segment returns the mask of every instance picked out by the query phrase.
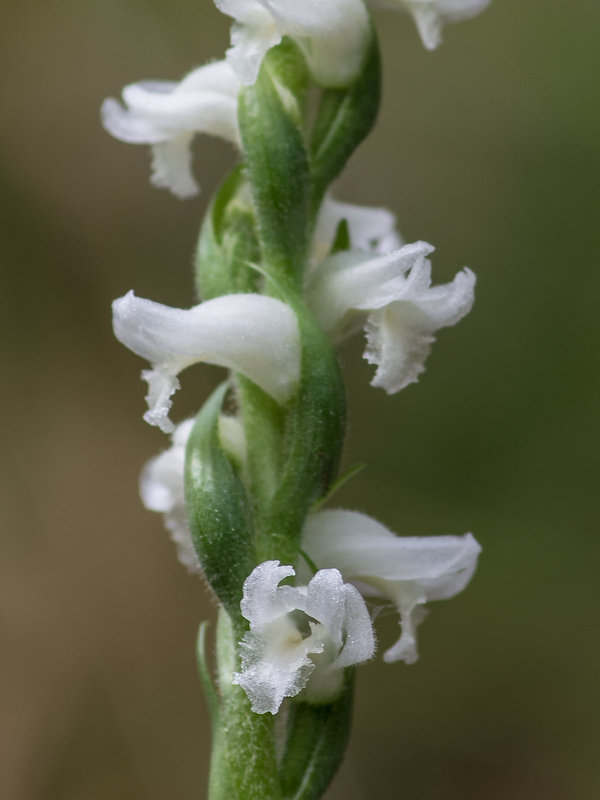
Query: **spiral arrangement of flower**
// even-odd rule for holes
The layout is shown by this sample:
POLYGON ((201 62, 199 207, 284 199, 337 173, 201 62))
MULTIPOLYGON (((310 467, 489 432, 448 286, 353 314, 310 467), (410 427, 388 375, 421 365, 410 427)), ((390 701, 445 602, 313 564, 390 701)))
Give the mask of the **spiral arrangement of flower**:
MULTIPOLYGON (((202 302, 187 309, 170 308, 129 292, 112 304, 116 338, 151 365, 142 374, 148 385, 146 421, 172 436, 172 446, 148 463, 142 474, 141 495, 147 508, 163 513, 183 565, 205 578, 219 602, 215 675, 205 659, 203 626, 199 640, 199 667, 213 721, 213 747, 209 800, 319 800, 341 762, 349 734, 355 666, 370 660, 377 650, 372 615, 383 604, 398 612, 401 636, 383 654, 384 661, 413 663, 418 658, 416 632, 429 601, 451 598, 468 585, 481 550, 473 536, 400 537, 359 511, 322 509, 336 485, 345 430, 345 390, 334 347, 363 328, 366 338, 365 359, 376 367, 372 384, 394 394, 419 378, 438 330, 456 324, 473 306, 475 277, 469 269, 460 270, 449 284, 432 285, 431 244, 402 242, 391 211, 342 203, 331 195, 331 185, 374 124, 380 100, 380 59, 375 28, 364 0, 215 0, 218 9, 234 19, 226 59, 197 68, 179 82, 143 82, 124 87, 122 103, 108 98, 101 109, 105 128, 119 140, 151 146, 153 183, 184 199, 198 193, 190 146, 195 133, 210 133, 233 143, 240 161, 218 190, 203 221, 195 262, 196 293, 202 302), (181 372, 199 361, 228 369, 228 376, 192 419, 175 424, 169 416, 181 372), (287 716, 286 727, 275 724, 281 713, 287 716)), ((386 5, 412 14, 426 48, 439 45, 443 22, 475 15, 489 0, 389 0, 386 5)))

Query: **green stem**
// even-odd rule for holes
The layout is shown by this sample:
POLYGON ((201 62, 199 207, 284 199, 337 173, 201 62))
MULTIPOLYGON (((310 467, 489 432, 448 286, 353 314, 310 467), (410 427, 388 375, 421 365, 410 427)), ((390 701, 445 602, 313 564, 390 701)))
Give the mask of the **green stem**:
POLYGON ((221 700, 218 727, 213 744, 209 788, 209 800, 281 800, 281 791, 278 777, 275 744, 274 717, 270 714, 257 714, 252 712, 247 696, 241 688, 232 684, 233 673, 239 668, 236 645, 244 632, 240 629, 234 631, 234 625, 225 611, 220 609, 217 630, 217 658, 221 700))

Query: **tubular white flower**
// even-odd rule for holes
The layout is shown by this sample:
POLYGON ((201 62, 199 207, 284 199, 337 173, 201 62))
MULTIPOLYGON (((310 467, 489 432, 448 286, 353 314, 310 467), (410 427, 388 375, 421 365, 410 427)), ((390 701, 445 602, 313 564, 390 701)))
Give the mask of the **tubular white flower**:
POLYGON ((255 294, 226 295, 207 301, 187 310, 168 307, 136 296, 131 292, 113 302, 113 327, 117 339, 138 355, 150 361, 153 369, 144 371, 141 376, 149 383, 148 408, 143 419, 169 433, 175 429, 168 416, 172 402, 170 398, 179 387, 177 376, 183 369, 199 361, 225 367, 244 374, 280 403, 285 403, 292 397, 298 383, 300 370, 300 350, 297 320, 291 308, 277 299, 255 294))
POLYGON ((391 602, 398 610, 402 629, 400 639, 382 656, 386 662, 404 661, 409 664, 418 659, 415 628, 425 616, 423 606, 426 602, 450 598, 464 589, 473 575, 481 548, 471 534, 460 536, 398 537, 375 520, 361 513, 343 510, 326 510, 309 516, 303 534, 303 548, 320 569, 333 566, 339 569, 344 579, 355 584, 365 597, 369 597, 380 603, 391 602))
POLYGON ((312 245, 312 259, 315 264, 322 261, 329 255, 339 225, 343 220, 347 222, 351 248, 377 254, 383 254, 400 248, 403 243, 398 233, 396 216, 386 208, 363 206, 340 202, 328 195, 323 200, 316 222, 312 245))
POLYGON ((368 14, 362 0, 287 0, 214 0, 221 12, 235 19, 231 36, 232 46, 227 53, 227 58, 243 84, 249 85, 255 82, 263 57, 270 48, 279 44, 285 35, 293 38, 305 54, 315 81, 324 87, 341 88, 351 83, 359 73, 370 35, 368 14))
MULTIPOLYGON (((423 43, 427 49, 432 50, 441 45, 443 25, 447 22, 458 21, 475 16, 485 9, 489 4, 491 0, 387 0, 383 4, 387 8, 400 7, 412 15, 423 43)), ((373 3, 377 5, 382 3, 373 3)))
POLYGON ((388 393, 395 393, 418 379, 438 329, 456 324, 471 309, 474 298, 475 275, 466 268, 458 273, 451 283, 431 287, 431 263, 426 257, 434 248, 425 242, 417 242, 376 258, 357 251, 341 252, 319 264, 307 287, 307 302, 324 328, 336 342, 353 332, 365 322, 367 341, 366 360, 378 366, 371 385, 383 387, 388 393))
POLYGON ((188 74, 181 82, 147 81, 126 86, 122 93, 125 107, 112 97, 104 101, 101 111, 104 128, 119 140, 137 144, 149 144, 152 150, 153 162, 152 182, 157 186, 167 188, 182 199, 198 193, 199 189, 191 170, 192 155, 191 144, 194 134, 199 132, 221 137, 239 146, 240 139, 237 121, 237 100, 240 84, 229 64, 223 60, 200 67, 188 74))
POLYGON ((179 424, 174 430, 171 447, 147 463, 140 477, 140 495, 146 508, 163 514, 165 524, 177 549, 179 561, 192 573, 201 574, 202 569, 191 538, 186 513, 184 494, 184 473, 186 445, 194 423, 194 419, 189 419, 179 424))
POLYGON ((365 603, 355 587, 344 583, 338 569, 324 569, 316 573, 307 586, 279 586, 282 580, 296 574, 292 566, 281 566, 279 561, 268 561, 257 566, 246 580, 241 605, 242 614, 250 623, 250 629, 240 643, 242 670, 234 675, 233 683, 241 686, 247 694, 256 713, 276 713, 285 697, 294 697, 304 689, 308 702, 325 702, 333 698, 341 689, 344 668, 368 660, 373 654, 375 645, 371 622, 365 603))

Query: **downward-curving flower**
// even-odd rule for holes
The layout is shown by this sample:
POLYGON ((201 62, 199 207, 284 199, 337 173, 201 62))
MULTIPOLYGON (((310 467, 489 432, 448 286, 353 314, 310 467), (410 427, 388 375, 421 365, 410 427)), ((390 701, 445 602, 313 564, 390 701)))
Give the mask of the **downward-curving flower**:
POLYGON ((267 561, 256 567, 245 581, 241 606, 242 614, 251 624, 240 645, 242 668, 234 677, 233 683, 240 685, 247 694, 256 713, 277 712, 285 697, 295 697, 302 689, 307 702, 328 702, 338 694, 342 685, 344 668, 368 660, 374 653, 375 643, 370 618, 364 601, 355 587, 344 582, 338 569, 324 569, 317 572, 306 586, 278 586, 284 579, 295 575, 295 570, 290 566, 280 566, 279 561, 267 561))
POLYGON ((117 339, 138 355, 149 360, 153 368, 142 373, 149 386, 147 398, 148 409, 143 419, 169 433, 175 429, 168 417, 173 393, 179 388, 178 373, 194 363, 203 362, 218 365, 242 373, 280 403, 286 403, 296 390, 300 371, 300 349, 297 319, 291 307, 274 298, 253 294, 234 294, 215 298, 186 310, 168 307, 136 296, 131 292, 113 302, 113 327, 117 339))
POLYGON ((432 50, 438 47, 442 40, 442 33, 443 25, 447 22, 458 21, 472 17, 484 10, 489 4, 491 0, 387 0, 382 3, 374 3, 388 8, 399 7, 405 10, 412 15, 424 45, 428 49, 432 50))
POLYGON ((255 82, 263 58, 269 49, 279 44, 284 36, 292 37, 303 52, 316 82, 324 87, 342 88, 350 84, 358 75, 371 34, 368 15, 362 0, 244 0, 214 0, 221 11, 235 20, 231 36, 232 46, 227 53, 227 58, 242 83, 249 85, 255 82))
POLYGON ((159 187, 166 187, 179 197, 184 198, 197 194, 199 189, 191 170, 192 155, 191 145, 194 135, 199 132, 221 137, 239 146, 240 140, 237 119, 237 100, 240 84, 229 64, 223 60, 199 68, 188 74, 181 82, 147 81, 126 86, 122 93, 125 107, 112 97, 104 101, 101 112, 104 128, 119 140, 136 144, 149 144, 152 151, 152 182, 159 187))
POLYGON ((378 367, 371 385, 383 387, 388 393, 395 393, 418 379, 438 329, 453 325, 469 312, 473 304, 475 275, 466 268, 458 273, 451 283, 431 287, 431 265, 427 257, 435 248, 426 243, 418 241, 387 254, 374 256, 358 251, 341 252, 322 262, 311 277, 307 289, 307 302, 321 324, 334 341, 339 341, 364 325, 367 338, 366 360, 378 367))
POLYGON ((375 520, 361 513, 343 510, 326 510, 309 516, 303 534, 303 548, 320 569, 336 565, 345 580, 354 583, 365 597, 373 598, 377 603, 392 603, 398 611, 402 628, 400 639, 382 656, 386 662, 404 661, 409 664, 417 660, 416 627, 425 617, 424 604, 430 601, 450 598, 464 589, 473 575, 481 548, 471 534, 460 536, 398 537, 375 520))

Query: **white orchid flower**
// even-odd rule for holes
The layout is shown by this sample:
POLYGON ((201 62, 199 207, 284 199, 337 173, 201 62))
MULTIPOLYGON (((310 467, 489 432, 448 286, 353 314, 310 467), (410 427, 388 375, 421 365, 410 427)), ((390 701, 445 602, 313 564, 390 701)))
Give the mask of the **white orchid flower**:
POLYGON ((388 208, 364 206, 337 201, 330 195, 326 195, 323 201, 316 221, 312 245, 312 262, 317 263, 323 261, 330 253, 339 224, 344 220, 347 224, 351 248, 377 254, 383 254, 400 248, 403 243, 397 231, 397 218, 388 208))
POLYGON ((427 49, 432 50, 438 47, 442 40, 442 29, 446 22, 458 21, 476 16, 489 5, 490 0, 384 0, 384 2, 373 1, 372 5, 378 5, 388 8, 401 8, 412 15, 423 43, 427 49))
POLYGON ((341 252, 321 263, 310 278, 306 292, 308 305, 333 341, 339 341, 364 325, 367 338, 366 360, 378 367, 371 385, 383 387, 388 393, 395 393, 418 379, 438 329, 456 324, 473 307, 475 275, 466 268, 458 273, 451 283, 431 287, 431 262, 425 257, 435 249, 427 243, 416 242, 384 255, 373 256, 359 251, 341 252))
POLYGON ((343 88, 352 82, 359 73, 370 35, 368 14, 362 0, 281 0, 214 0, 221 12, 235 19, 231 36, 232 46, 227 52, 227 58, 243 84, 250 85, 255 82, 263 58, 269 49, 279 44, 284 36, 292 37, 302 50, 316 82, 323 87, 343 88))
POLYGON ((343 579, 357 585, 364 597, 369 597, 380 603, 392 603, 398 611, 402 629, 400 639, 382 656, 386 662, 404 661, 409 664, 417 660, 416 627, 426 614, 422 606, 429 601, 451 598, 464 589, 473 575, 481 548, 471 534, 460 536, 398 537, 372 518, 357 512, 341 510, 325 510, 309 516, 303 534, 303 548, 319 569, 335 566, 341 572, 343 579))
POLYGON ((284 579, 296 575, 292 566, 280 566, 280 561, 267 561, 256 567, 244 583, 241 612, 251 625, 240 644, 242 669, 234 675, 233 683, 241 686, 247 694, 256 713, 276 713, 285 697, 295 697, 303 688, 308 702, 328 702, 341 690, 344 668, 368 660, 374 653, 375 644, 370 617, 363 599, 355 587, 345 583, 337 569, 326 569, 318 571, 306 586, 278 586, 284 579))
POLYGON ((113 97, 105 100, 101 109, 103 124, 106 130, 119 140, 136 144, 149 144, 152 151, 152 182, 159 187, 165 187, 182 199, 198 194, 199 189, 191 170, 192 156, 191 145, 194 135, 199 132, 221 137, 239 146, 240 140, 237 119, 237 100, 240 84, 229 64, 223 60, 195 69, 180 82, 148 81, 127 85, 122 92, 125 107, 113 97))
POLYGON ((168 307, 136 296, 130 292, 113 302, 113 327, 117 339, 138 355, 150 361, 152 368, 141 373, 149 385, 148 406, 144 419, 167 433, 173 432, 174 427, 168 416, 172 402, 170 398, 179 387, 177 374, 194 363, 203 362, 222 366, 244 374, 282 405, 291 398, 298 384, 300 371, 300 353, 299 334, 296 316, 289 306, 275 298, 254 294, 234 294, 215 298, 186 310, 168 307))
POLYGON ((177 549, 179 561, 192 573, 202 574, 202 569, 191 538, 186 512, 184 494, 184 474, 186 446, 195 419, 189 419, 177 425, 172 436, 172 446, 146 464, 140 478, 140 495, 146 508, 163 514, 165 524, 177 549))

